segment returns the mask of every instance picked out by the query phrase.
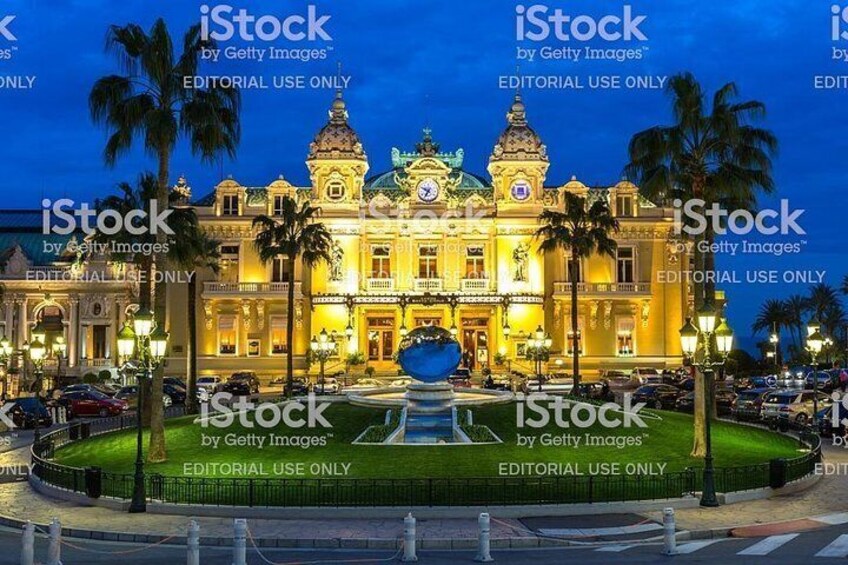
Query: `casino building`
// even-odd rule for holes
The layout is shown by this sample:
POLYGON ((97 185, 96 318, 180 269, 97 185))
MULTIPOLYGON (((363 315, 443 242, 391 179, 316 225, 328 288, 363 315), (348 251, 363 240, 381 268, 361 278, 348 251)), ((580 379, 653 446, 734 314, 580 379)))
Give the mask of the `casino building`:
MULTIPOLYGON (((517 94, 509 109, 504 130, 494 144, 485 175, 464 170, 464 150, 443 151, 427 128, 414 150, 391 149, 391 170, 373 173, 365 150, 351 122, 345 102, 339 93, 332 103, 328 121, 312 140, 306 161, 311 185, 295 187, 281 176, 266 186, 245 186, 232 177, 220 182, 211 193, 193 201, 201 224, 221 243, 221 273, 198 272, 198 362, 200 373, 227 376, 237 370, 254 370, 263 378, 282 376, 288 347, 292 347, 298 372, 305 370, 310 339, 324 329, 338 338, 338 358, 328 363, 327 371, 342 367, 347 354, 361 352, 377 373, 396 371, 393 355, 403 334, 414 327, 431 324, 453 329, 474 369, 488 366, 533 371, 524 354, 529 334, 541 325, 552 337, 550 369, 569 372, 573 347, 580 347, 582 368, 589 375, 601 369, 676 366, 682 361, 678 333, 693 300, 686 283, 659 284, 653 272, 686 270, 690 259, 673 240, 671 210, 645 200, 635 185, 625 180, 606 187, 588 187, 575 178, 558 184, 547 179, 549 161, 545 145, 529 123, 525 105, 517 94), (333 236, 332 261, 309 271, 297 265, 295 275, 295 342, 286 342, 288 272, 282 258, 263 265, 253 247, 252 219, 260 214, 278 215, 283 195, 310 201, 322 209, 322 220, 333 236), (582 262, 576 280, 568 280, 565 255, 540 255, 533 237, 542 210, 562 207, 565 192, 608 201, 620 224, 616 258, 594 256, 582 262), (578 284, 578 329, 570 326, 570 289, 578 284)), ((67 371, 77 375, 90 366, 114 365, 115 335, 137 290, 104 277, 99 286, 33 282, 22 278, 30 269, 109 269, 115 266, 57 262, 27 251, 16 238, 14 225, 0 235, 0 276, 8 289, 0 319, 6 334, 20 342, 48 305, 58 307, 62 316, 54 330, 63 332, 68 344, 67 371)), ((184 374, 187 328, 185 323, 186 285, 168 285, 170 348, 167 374, 184 374)), ((174 189, 191 192, 183 178, 174 189)))

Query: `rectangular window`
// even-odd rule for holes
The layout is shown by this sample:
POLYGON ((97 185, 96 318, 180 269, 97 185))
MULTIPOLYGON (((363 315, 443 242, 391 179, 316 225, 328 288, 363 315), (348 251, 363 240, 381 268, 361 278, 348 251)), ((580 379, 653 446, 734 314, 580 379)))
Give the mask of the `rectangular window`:
POLYGON ((616 351, 618 356, 634 356, 634 351, 633 334, 635 326, 634 318, 626 317, 628 318, 619 318, 617 322, 617 347, 616 351))
POLYGON ((391 278, 392 274, 391 270, 390 247, 386 245, 372 247, 372 257, 371 278, 391 278))
POLYGON ((619 247, 617 250, 617 283, 633 283, 635 279, 634 258, 634 249, 631 247, 619 247))
POLYGON ((96 359, 102 359, 106 357, 106 326, 102 325, 92 325, 93 357, 96 359))
POLYGON ((236 355, 237 333, 237 329, 236 316, 232 315, 220 316, 218 320, 218 331, 219 355, 236 355))
POLYGON ((239 245, 226 244, 220 246, 220 252, 221 256, 219 262, 220 268, 219 281, 224 282, 238 282, 239 276, 239 245))
POLYGON ((487 279, 485 268, 484 250, 483 246, 476 245, 466 247, 466 267, 465 278, 470 279, 487 279))
POLYGON ((434 279, 438 278, 438 270, 437 266, 438 256, 438 248, 434 245, 423 245, 419 247, 419 270, 418 277, 421 279, 434 279))
POLYGON ((585 355, 585 349, 583 333, 583 318, 578 318, 578 326, 576 332, 570 329, 566 332, 567 352, 569 355, 573 355, 576 346, 578 350, 579 355, 585 355))
POLYGON ((274 355, 286 354, 287 352, 286 318, 281 316, 276 316, 270 318, 270 324, 271 354, 274 355))
POLYGON ((271 282, 289 282, 289 276, 290 274, 288 258, 284 256, 278 256, 272 260, 272 278, 271 282))
POLYGON ((437 327, 441 326, 442 318, 440 317, 425 316, 419 317, 417 315, 414 319, 415 321, 415 327, 430 326, 435 326, 437 327))
POLYGON ((573 267, 576 271, 575 276, 572 276, 571 268, 572 269, 571 259, 570 255, 566 255, 566 282, 576 282, 578 283, 583 282, 583 277, 582 260, 578 260, 573 267))
POLYGON ((276 216, 281 216, 283 212, 283 204, 284 196, 280 195, 275 195, 273 201, 272 214, 276 216))
POLYGON ((222 205, 222 215, 238 215, 238 195, 234 194, 230 195, 224 195, 222 205))
POLYGON ((619 195, 616 199, 616 216, 631 217, 633 216, 633 199, 632 195, 619 195))

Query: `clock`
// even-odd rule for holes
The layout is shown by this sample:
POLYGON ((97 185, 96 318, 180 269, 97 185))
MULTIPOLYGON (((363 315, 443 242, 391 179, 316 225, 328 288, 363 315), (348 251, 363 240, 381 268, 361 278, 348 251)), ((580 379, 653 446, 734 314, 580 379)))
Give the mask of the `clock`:
POLYGON ((526 200, 530 197, 531 191, 531 187, 528 181, 520 179, 513 182, 511 186, 511 192, 512 196, 515 200, 522 201, 526 200))
POLYGON ((438 198, 440 189, 439 185, 433 178, 424 178, 417 186, 417 193, 420 200, 427 203, 430 203, 434 201, 438 198))

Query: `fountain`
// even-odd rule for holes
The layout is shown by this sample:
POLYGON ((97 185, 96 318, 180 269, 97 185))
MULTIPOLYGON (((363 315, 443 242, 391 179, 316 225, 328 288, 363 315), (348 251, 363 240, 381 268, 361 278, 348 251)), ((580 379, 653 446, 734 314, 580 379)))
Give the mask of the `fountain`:
POLYGON ((448 331, 443 328, 432 326, 424 326, 412 330, 400 343, 398 361, 405 372, 415 380, 405 388, 406 412, 403 442, 424 444, 451 443, 457 440, 460 433, 457 428, 453 386, 445 380, 455 371, 461 360, 461 350, 459 344, 448 331))

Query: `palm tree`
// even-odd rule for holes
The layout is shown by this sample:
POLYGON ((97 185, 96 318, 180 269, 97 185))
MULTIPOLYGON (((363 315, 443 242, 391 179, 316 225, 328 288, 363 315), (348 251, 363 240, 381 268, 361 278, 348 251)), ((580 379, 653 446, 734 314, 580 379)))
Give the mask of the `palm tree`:
MULTIPOLYGON (((617 232, 619 228, 618 221, 614 218, 605 200, 596 200, 588 207, 585 198, 566 192, 564 196, 564 211, 546 210, 539 216, 539 221, 542 225, 536 232, 534 237, 541 241, 539 247, 540 253, 563 251, 570 255, 568 266, 571 282, 571 327, 577 337, 578 319, 578 287, 577 283, 579 262, 595 253, 615 257, 618 244, 610 236, 610 232, 617 232)), ((573 379, 575 389, 580 382, 579 355, 579 340, 575 339, 573 350, 573 379)))
MULTIPOLYGON (((109 135, 104 151, 104 160, 108 166, 114 166, 119 157, 129 152, 135 139, 142 141, 145 151, 157 159, 158 165, 156 197, 160 210, 167 206, 171 156, 180 136, 188 138, 192 152, 206 162, 211 162, 224 151, 233 158, 240 135, 240 95, 237 89, 216 86, 206 89, 190 88, 190 78, 198 75, 200 49, 212 46, 212 42, 202 39, 199 25, 191 26, 184 35, 182 54, 175 55, 171 37, 164 20, 159 17, 148 32, 135 24, 109 26, 106 41, 106 50, 114 53, 124 74, 115 74, 102 77, 95 82, 89 95, 89 108, 93 122, 105 125, 109 135)), ((166 293, 163 287, 155 294, 154 315, 161 324, 166 320, 166 293)), ((151 394, 157 399, 162 393, 162 370, 154 374, 151 394)), ((165 453, 156 451, 165 443, 163 437, 151 454, 152 460, 165 460, 165 453)), ((167 259, 164 253, 158 253, 154 263, 163 270, 167 259)), ((150 294, 141 296, 144 307, 149 304, 150 294)), ((163 244, 166 238, 160 233, 156 243, 163 244)))
POLYGON ((284 393, 287 397, 291 397, 293 382, 293 349, 295 266, 299 257, 305 267, 311 268, 322 262, 330 263, 333 240, 323 223, 316 221, 320 214, 320 208, 314 207, 306 200, 300 206, 295 199, 288 196, 283 196, 279 221, 265 215, 260 215, 253 220, 253 227, 259 229, 254 244, 262 262, 267 263, 281 257, 286 259, 288 272, 287 331, 287 373, 284 393))
POLYGON ((840 288, 840 292, 845 295, 848 295, 848 275, 845 275, 841 284, 840 288))
POLYGON ((841 306, 836 289, 825 283, 819 283, 810 287, 809 294, 806 300, 806 308, 808 312, 822 323, 823 329, 826 334, 832 335, 839 324, 840 313, 842 312, 841 306), (826 319, 830 319, 830 324, 826 323, 826 319), (835 326, 833 322, 837 322, 835 326))
MULTIPOLYGON (((677 198, 684 200, 700 199, 706 208, 714 204, 746 209, 755 207, 757 192, 772 192, 774 187, 771 158, 777 150, 777 140, 770 131, 751 125, 765 115, 765 105, 758 101, 735 102, 738 92, 735 83, 727 83, 716 91, 708 109, 704 90, 691 73, 682 73, 671 78, 666 89, 672 100, 673 125, 655 126, 634 135, 629 146, 629 163, 625 168, 626 176, 636 180, 647 198, 667 201, 677 198)), ((693 455, 702 457, 705 453, 705 416, 703 402, 696 404, 693 455)), ((713 282, 698 282, 694 285, 695 309, 700 309, 704 303, 715 304, 715 286, 713 282)), ((696 243, 694 255, 695 271, 715 271, 715 255, 696 243)), ((696 236, 697 243, 714 241, 714 230, 709 224, 704 231, 696 236)), ((696 396, 703 398, 704 385, 703 374, 696 374, 696 396)))
POLYGON ((788 317, 788 325, 793 341, 793 345, 797 355, 800 351, 802 338, 806 335, 804 329, 805 319, 805 314, 807 307, 808 299, 802 295, 798 294, 792 294, 785 301, 788 317))
MULTIPOLYGON (((150 295, 151 280, 147 274, 151 272, 152 257, 145 252, 120 253, 121 249, 139 250, 151 246, 157 242, 158 237, 148 229, 134 235, 127 230, 121 230, 112 236, 98 231, 92 237, 95 242, 109 244, 111 259, 126 262, 130 262, 140 267, 139 293, 142 297, 150 295)), ((141 174, 135 187, 126 182, 118 185, 119 194, 97 200, 95 206, 98 211, 113 210, 123 217, 134 210, 145 210, 149 215, 140 223, 149 222, 143 226, 149 228, 151 203, 156 202, 156 194, 158 190, 156 179, 151 173, 141 174)), ((148 461, 159 462, 164 460, 166 454, 164 428, 164 408, 161 402, 146 402, 145 413, 139 416, 150 425, 150 447, 148 451, 148 461)), ((171 213, 165 220, 173 234, 167 235, 166 245, 170 248, 189 237, 198 227, 196 215, 192 209, 171 206, 171 213)), ((143 386, 145 398, 162 398, 162 381, 160 375, 158 392, 151 392, 156 390, 156 380, 155 376, 150 386, 143 386)), ((169 196, 169 204, 176 203, 179 196, 173 192, 169 196)))
POLYGON ((171 263, 190 273, 187 286, 187 313, 188 333, 187 358, 188 362, 187 373, 187 408, 189 413, 197 413, 197 287, 197 270, 202 269, 208 269, 217 274, 220 269, 220 241, 213 239, 201 229, 193 229, 183 238, 169 247, 168 256, 171 263))
MULTIPOLYGON (((777 299, 768 299, 761 307, 752 325, 752 329, 755 334, 764 330, 768 332, 773 331, 780 335, 782 328, 789 328, 789 322, 790 318, 787 305, 785 301, 777 299)), ((775 361, 779 366, 781 363, 781 355, 779 343, 776 353, 775 361)), ((768 342, 764 342, 770 347, 772 346, 768 342)))

